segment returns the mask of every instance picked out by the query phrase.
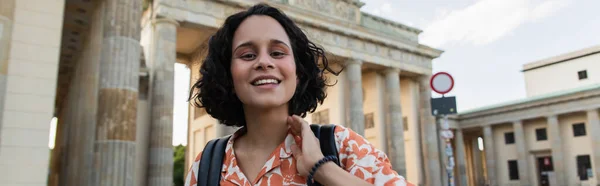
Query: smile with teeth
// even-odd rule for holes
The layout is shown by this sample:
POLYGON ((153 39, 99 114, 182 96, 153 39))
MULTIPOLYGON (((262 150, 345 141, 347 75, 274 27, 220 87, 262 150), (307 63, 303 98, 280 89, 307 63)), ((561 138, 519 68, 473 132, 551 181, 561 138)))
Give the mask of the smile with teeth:
POLYGON ((268 84, 279 84, 279 81, 275 79, 260 79, 262 80, 258 80, 252 83, 252 84, 256 86, 268 84))

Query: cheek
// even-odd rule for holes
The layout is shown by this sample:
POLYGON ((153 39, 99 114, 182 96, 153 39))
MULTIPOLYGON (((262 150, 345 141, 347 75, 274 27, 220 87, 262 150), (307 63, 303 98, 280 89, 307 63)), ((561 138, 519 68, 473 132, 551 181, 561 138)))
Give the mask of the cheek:
POLYGON ((230 69, 232 77, 233 84, 234 86, 234 90, 238 91, 235 88, 236 86, 241 85, 244 83, 245 83, 245 77, 247 72, 246 72, 240 64, 233 61, 230 69))
POLYGON ((297 70, 296 65, 293 60, 289 63, 285 63, 287 64, 281 69, 284 74, 285 75, 288 82, 291 82, 286 86, 288 90, 288 92, 289 92, 293 94, 296 90, 297 87, 299 83, 299 78, 297 77, 296 68, 297 70))
POLYGON ((288 61, 290 62, 285 63, 280 67, 283 74, 284 76, 285 74, 286 78, 292 79, 296 79, 296 83, 298 82, 297 79, 296 69, 296 65, 294 61, 292 60, 288 61))

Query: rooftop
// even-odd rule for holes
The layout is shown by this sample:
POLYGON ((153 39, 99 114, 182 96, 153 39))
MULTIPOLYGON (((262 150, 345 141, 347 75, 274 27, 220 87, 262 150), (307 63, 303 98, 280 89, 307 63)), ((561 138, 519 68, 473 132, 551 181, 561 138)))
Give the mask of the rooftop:
POLYGON ((595 90, 600 90, 600 84, 593 84, 595 85, 586 86, 578 88, 555 92, 527 98, 496 104, 479 108, 473 109, 458 113, 459 117, 461 115, 471 114, 479 112, 487 111, 500 108, 517 105, 528 103, 545 100, 553 98, 557 98, 563 96, 575 94, 577 93, 590 91, 595 90))
POLYGON ((571 52, 552 57, 529 63, 523 65, 523 72, 526 71, 551 65, 558 63, 564 62, 569 60, 587 56, 593 54, 600 53, 600 45, 596 45, 591 47, 571 52))

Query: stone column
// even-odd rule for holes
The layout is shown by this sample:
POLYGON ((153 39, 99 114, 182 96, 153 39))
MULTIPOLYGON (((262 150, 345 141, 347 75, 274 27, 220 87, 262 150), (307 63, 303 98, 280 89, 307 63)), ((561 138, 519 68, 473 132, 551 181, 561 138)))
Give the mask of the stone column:
POLYGON ((356 59, 352 59, 347 61, 347 65, 346 67, 348 80, 349 94, 350 103, 349 106, 349 124, 350 128, 358 134, 364 137, 364 123, 363 100, 362 72, 362 61, 356 59))
POLYGON ((406 176, 405 148, 404 139, 404 131, 401 107, 400 86, 400 70, 396 68, 388 68, 385 72, 386 100, 385 104, 386 106, 386 118, 391 134, 389 137, 391 145, 388 151, 391 157, 391 162, 394 170, 395 170, 401 175, 406 176))
POLYGON ((488 182, 490 186, 497 186, 496 173, 496 164, 494 146, 493 133, 491 125, 487 125, 483 127, 484 141, 484 147, 486 160, 487 178, 487 184, 488 182))
POLYGON ((565 172, 564 158, 562 143, 558 119, 557 115, 547 116, 548 128, 548 136, 550 140, 551 147, 554 172, 555 177, 558 185, 567 185, 566 179, 565 175, 567 175, 566 170, 565 172))
POLYGON ((154 29, 153 40, 150 57, 152 64, 152 69, 151 104, 151 117, 148 170, 147 177, 148 181, 146 185, 155 186, 169 185, 172 183, 173 169, 172 167, 173 161, 172 129, 173 125, 174 73, 174 65, 176 61, 177 30, 178 22, 171 19, 159 18, 153 22, 154 29))
POLYGON ((60 180, 60 185, 65 186, 69 186, 90 185, 94 172, 94 148, 97 117, 99 73, 101 44, 103 38, 102 31, 102 18, 100 9, 94 9, 92 15, 88 35, 83 43, 82 49, 78 56, 73 75, 70 85, 68 97, 72 107, 67 114, 72 116, 72 120, 70 120, 68 126, 69 130, 67 135, 68 145, 66 154, 68 166, 62 171, 67 175, 67 179, 60 180))
POLYGON ((0 135, 3 127, 3 119, 5 99, 9 61, 10 48, 10 44, 12 40, 12 29, 14 20, 15 4, 16 0, 2 0, 0 3, 0 41, 0 135))
POLYGON ((528 149, 526 145, 522 123, 521 121, 514 121, 513 124, 514 134, 516 145, 518 158, 517 162, 518 164, 519 178, 521 185, 522 186, 531 186, 531 181, 528 175, 529 175, 528 164, 529 166, 528 157, 528 149))
POLYGON ((600 134, 600 120, 599 114, 597 109, 592 109, 587 111, 588 125, 589 130, 588 134, 592 140, 592 145, 593 153, 592 160, 591 160, 594 164, 593 163, 592 167, 595 173, 595 179, 599 186, 600 184, 600 134))
POLYGON ((471 139, 472 151, 473 163, 474 173, 476 185, 484 185, 485 183, 484 177, 483 172, 484 174, 483 163, 483 158, 481 150, 479 148, 479 144, 478 137, 477 137, 472 140, 471 139))
MULTIPOLYGON (((78 115, 80 110, 78 102, 80 86, 80 79, 76 78, 71 78, 69 85, 69 90, 64 102, 65 107, 64 112, 64 121, 63 136, 61 143, 64 153, 62 154, 61 171, 59 178, 59 185, 62 186, 74 185, 77 178, 78 168, 77 170, 77 165, 81 163, 80 154, 78 153, 80 148, 79 141, 79 128, 78 115)), ((75 68, 72 77, 77 77, 78 70, 75 68)))
POLYGON ((456 129, 455 132, 455 138, 456 152, 455 157, 456 165, 458 169, 458 175, 456 176, 458 179, 457 185, 460 186, 467 186, 467 180, 466 165, 465 148, 463 136, 463 133, 461 129, 456 129))
POLYGON ((430 98, 431 100, 431 89, 429 85, 429 80, 430 76, 423 76, 419 78, 419 109, 421 133, 422 148, 423 154, 423 160, 425 172, 425 185, 429 185, 433 186, 442 185, 441 169, 440 158, 440 153, 438 145, 438 138, 435 118, 432 116, 431 111, 430 98))
POLYGON ((425 176, 423 158, 423 151, 422 140, 421 134, 422 130, 419 124, 420 123, 419 112, 419 86, 418 82, 414 81, 410 81, 410 91, 411 99, 410 103, 412 112, 410 112, 408 119, 409 123, 404 123, 404 125, 408 125, 408 129, 409 133, 413 136, 413 140, 409 141, 411 142, 414 151, 405 151, 412 153, 412 156, 415 157, 414 160, 419 170, 407 172, 407 176, 416 174, 417 175, 415 179, 413 183, 420 185, 424 183, 425 176))
POLYGON ((139 21, 142 14, 142 0, 106 0, 103 7, 103 37, 101 53, 100 74, 98 101, 98 115, 96 135, 96 162, 94 184, 100 186, 133 186, 135 173, 136 119, 137 112, 140 59, 141 48, 140 43, 140 25, 139 21))
POLYGON ((66 107, 63 102, 63 106, 55 111, 58 113, 57 118, 55 140, 54 148, 52 151, 50 163, 50 173, 48 179, 48 186, 59 186, 60 177, 64 174, 63 166, 65 159, 63 157, 65 153, 66 147, 65 122, 64 117, 65 119, 65 109, 66 107))

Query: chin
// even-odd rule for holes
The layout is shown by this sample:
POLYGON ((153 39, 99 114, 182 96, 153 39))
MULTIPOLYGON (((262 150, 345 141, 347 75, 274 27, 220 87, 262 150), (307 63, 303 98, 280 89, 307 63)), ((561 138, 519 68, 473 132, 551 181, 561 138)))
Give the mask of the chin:
POLYGON ((252 108, 271 109, 280 107, 285 105, 289 102, 289 98, 287 101, 284 99, 279 99, 271 97, 257 97, 259 96, 252 98, 253 99, 249 101, 247 105, 252 108))

